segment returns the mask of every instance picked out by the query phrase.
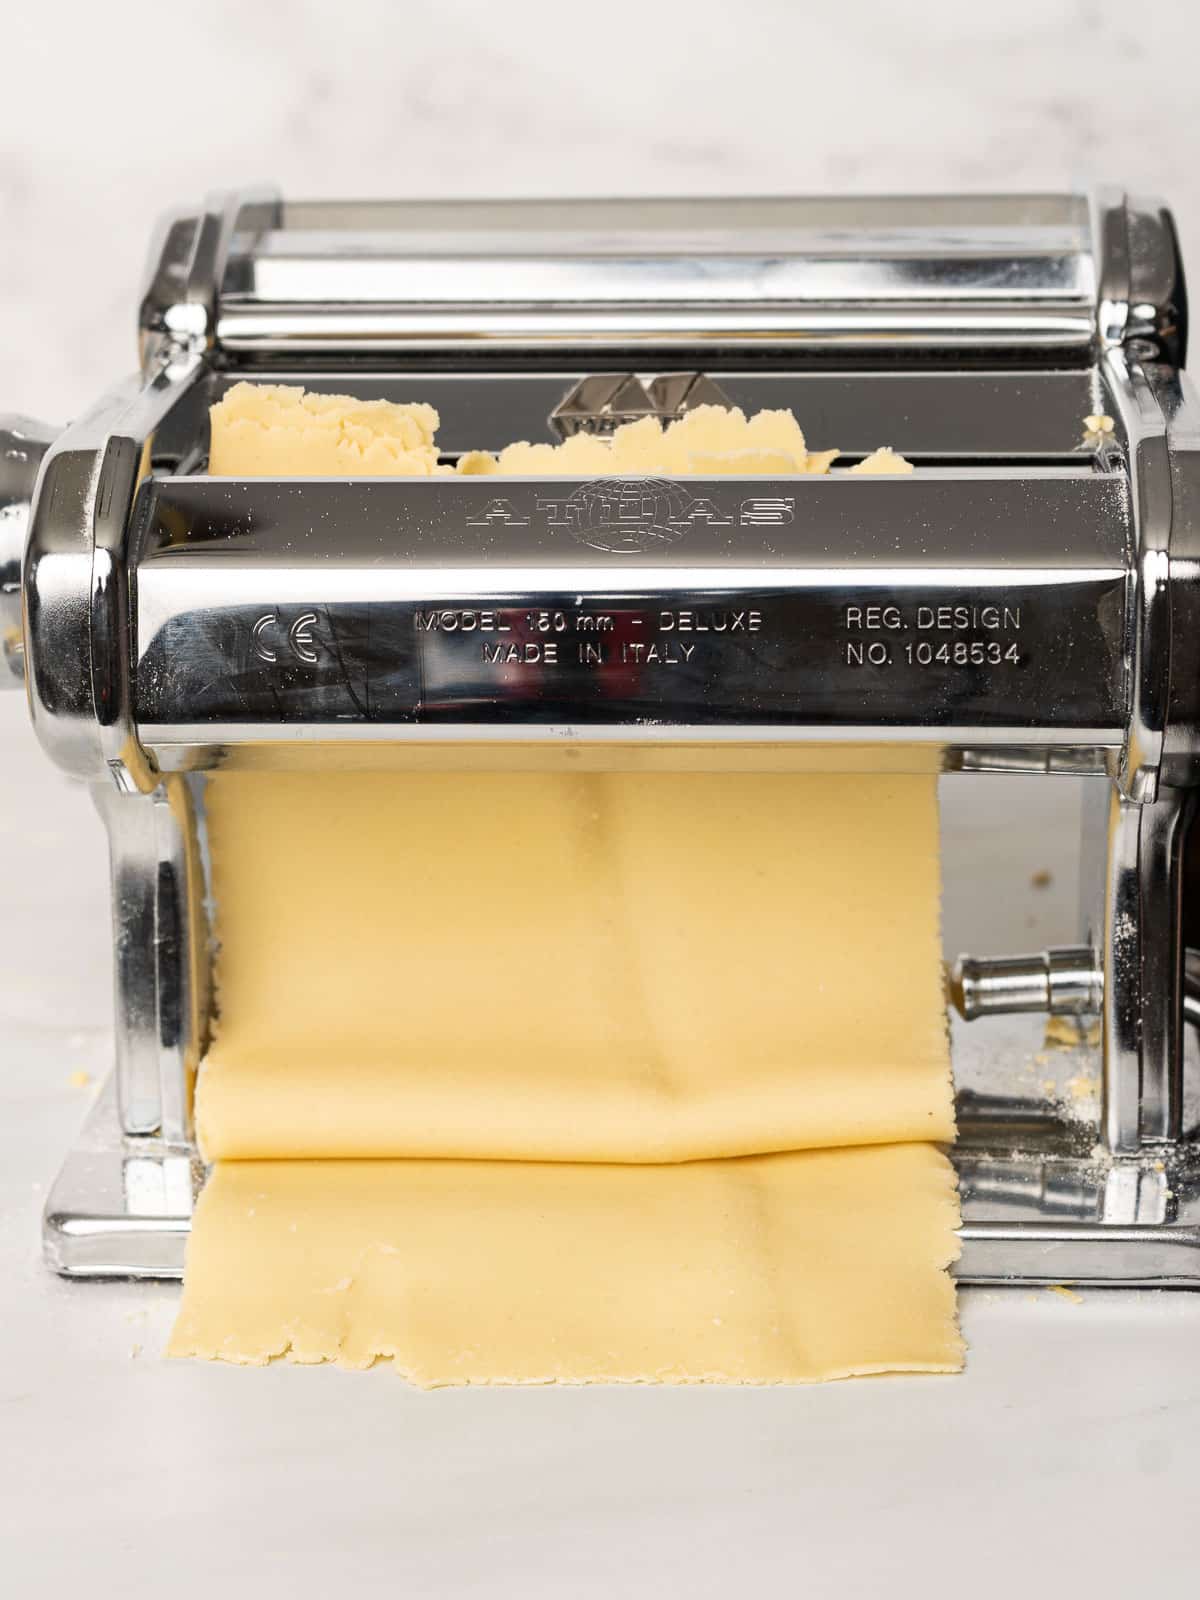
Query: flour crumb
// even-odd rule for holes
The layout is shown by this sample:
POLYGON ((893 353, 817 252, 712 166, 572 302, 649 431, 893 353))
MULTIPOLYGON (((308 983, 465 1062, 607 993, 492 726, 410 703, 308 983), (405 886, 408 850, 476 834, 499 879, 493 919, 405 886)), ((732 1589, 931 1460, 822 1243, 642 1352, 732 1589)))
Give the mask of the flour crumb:
POLYGON ((1067 1285, 1063 1284, 1047 1285, 1047 1292, 1054 1294, 1073 1304, 1083 1304, 1083 1296, 1067 1285))

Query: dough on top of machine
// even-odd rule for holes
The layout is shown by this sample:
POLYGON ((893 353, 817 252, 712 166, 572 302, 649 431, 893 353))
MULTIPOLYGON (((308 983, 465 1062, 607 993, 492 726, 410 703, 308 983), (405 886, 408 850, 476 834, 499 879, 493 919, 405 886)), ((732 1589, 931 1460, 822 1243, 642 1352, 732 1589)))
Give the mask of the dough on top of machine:
POLYGON ((238 382, 211 410, 210 474, 226 476, 289 475, 302 476, 430 476, 438 470, 438 452, 433 438, 440 419, 434 407, 421 403, 400 405, 384 400, 358 400, 351 397, 309 392, 298 386, 238 382))
MULTIPOLYGON (((665 425, 652 416, 619 427, 608 437, 581 432, 557 444, 516 441, 495 454, 482 450, 465 451, 454 465, 440 462, 435 437, 440 418, 432 405, 307 392, 300 386, 236 383, 211 410, 210 473, 222 476, 425 476, 486 475, 526 476, 689 475, 779 476, 827 474, 840 452, 834 448, 812 452, 791 410, 762 410, 747 417, 741 408, 701 405, 665 425)), ((908 473, 914 469, 904 458, 884 446, 849 471, 863 473, 908 473)))

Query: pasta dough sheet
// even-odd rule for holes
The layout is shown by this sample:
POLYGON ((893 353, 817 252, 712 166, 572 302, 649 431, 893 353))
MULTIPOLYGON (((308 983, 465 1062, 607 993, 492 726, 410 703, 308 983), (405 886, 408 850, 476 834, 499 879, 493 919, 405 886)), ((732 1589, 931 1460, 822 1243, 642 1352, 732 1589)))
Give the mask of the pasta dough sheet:
MULTIPOLYGON (((650 1381, 802 1382, 882 1371, 955 1371, 963 1360, 947 1266, 957 1251, 955 1174, 931 1142, 954 1136, 940 957, 938 828, 933 774, 861 779, 774 772, 524 771, 219 774, 208 783, 207 812, 216 914, 219 1023, 197 1087, 201 1150, 216 1164, 197 1206, 172 1354, 260 1364, 276 1357, 361 1367, 383 1357, 416 1383, 650 1381)), ((214 473, 444 476, 433 409, 237 384, 211 412, 214 473)), ((704 407, 666 428, 648 418, 613 434, 462 456, 465 473, 828 473, 837 451, 810 452, 793 416, 704 407)), ((853 470, 903 472, 909 464, 885 449, 853 470)))
POLYGON ((436 1161, 247 1162, 218 1165, 198 1203, 182 1309, 168 1353, 261 1364, 276 1356, 362 1368, 384 1356, 417 1385, 606 1381, 795 1383, 881 1372, 957 1371, 963 1360, 947 1263, 956 1250, 957 1201, 952 1167, 932 1146, 913 1144, 655 1166, 436 1161))
POLYGON ((912 775, 862 781, 799 774, 618 773, 575 774, 222 774, 209 782, 207 807, 217 909, 219 1029, 200 1076, 196 1113, 207 1159, 402 1157, 658 1162, 954 1136, 940 957, 936 780, 912 775))

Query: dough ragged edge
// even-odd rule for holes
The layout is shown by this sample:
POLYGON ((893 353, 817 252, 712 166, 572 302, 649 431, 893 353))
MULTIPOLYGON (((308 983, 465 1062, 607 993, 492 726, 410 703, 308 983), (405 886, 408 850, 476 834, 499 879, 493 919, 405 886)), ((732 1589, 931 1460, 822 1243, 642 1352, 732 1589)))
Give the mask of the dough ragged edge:
MULTIPOLYGON (((494 454, 476 449, 460 455, 455 466, 440 462, 435 436, 440 420, 433 406, 308 392, 298 386, 238 382, 211 409, 210 473, 222 476, 621 476, 634 475, 763 476, 826 475, 839 453, 835 448, 813 452, 790 409, 765 409, 748 416, 739 407, 699 406, 665 425, 652 416, 619 427, 608 437, 579 433, 557 445, 519 441, 494 454)), ((905 459, 885 447, 849 470, 858 473, 901 473, 913 470, 905 459)))
POLYGON ((440 419, 434 407, 424 403, 398 404, 384 400, 359 400, 349 396, 307 392, 299 386, 236 383, 210 411, 211 432, 209 473, 222 476, 431 476, 440 471, 434 438, 440 419))
POLYGON ((867 475, 906 475, 914 471, 913 465, 903 457, 889 447, 882 447, 874 451, 853 467, 848 470, 850 474, 867 475))
POLYGON ((469 471, 526 476, 689 475, 778 476, 827 472, 838 451, 810 453, 798 421, 789 410, 762 410, 749 417, 740 408, 703 405, 664 425, 652 416, 619 427, 608 437, 580 433, 557 445, 518 442, 501 450, 490 470, 483 462, 484 453, 475 453, 469 471))
POLYGON ((384 1361, 418 1386, 608 1382, 798 1384, 883 1372, 957 1372, 964 1360, 948 1267, 957 1250, 958 1192, 949 1160, 932 1146, 916 1144, 777 1155, 655 1167, 603 1167, 556 1163, 420 1161, 222 1163, 199 1201, 181 1312, 167 1353, 258 1366, 275 1359, 359 1369, 384 1361))

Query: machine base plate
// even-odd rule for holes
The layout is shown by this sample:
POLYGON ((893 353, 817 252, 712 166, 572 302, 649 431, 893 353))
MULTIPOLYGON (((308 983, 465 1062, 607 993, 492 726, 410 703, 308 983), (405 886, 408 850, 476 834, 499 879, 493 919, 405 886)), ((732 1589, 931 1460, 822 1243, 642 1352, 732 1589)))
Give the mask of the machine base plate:
MULTIPOLYGON (((962 1256, 953 1270, 961 1283, 1018 1286, 1064 1284, 1200 1288, 1200 1154, 1192 1143, 1119 1160, 1082 1145, 1090 1136, 1086 1125, 1058 1118, 1047 1102, 1002 1100, 963 1090, 959 1096, 960 1139, 953 1153, 962 1188, 962 1256)), ((204 1176, 204 1166, 192 1149, 168 1146, 155 1137, 122 1135, 111 1080, 105 1086, 49 1196, 44 1217, 44 1248, 49 1266, 66 1277, 180 1279, 195 1200, 204 1176)))

